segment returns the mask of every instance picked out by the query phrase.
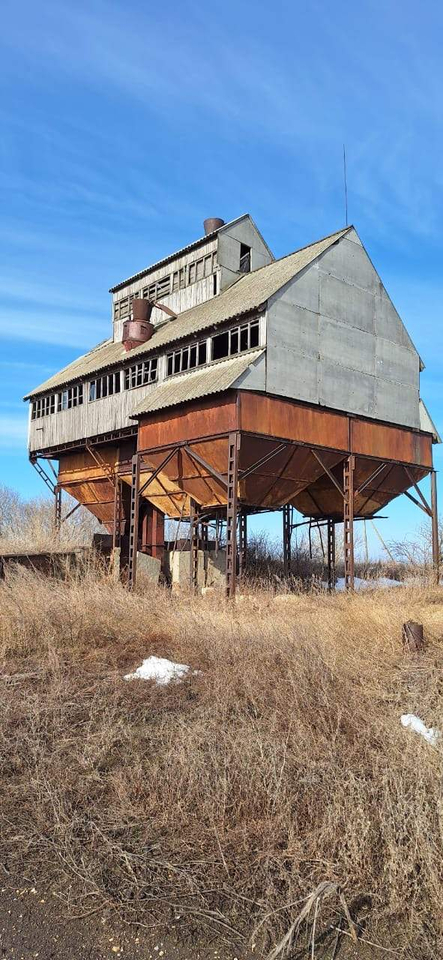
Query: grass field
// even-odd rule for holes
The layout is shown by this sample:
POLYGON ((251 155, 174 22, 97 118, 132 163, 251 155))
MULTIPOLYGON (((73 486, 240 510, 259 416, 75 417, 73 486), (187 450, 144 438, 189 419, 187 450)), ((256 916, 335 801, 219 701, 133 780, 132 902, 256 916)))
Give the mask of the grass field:
POLYGON ((332 956, 339 925, 349 934, 344 900, 364 939, 422 960, 442 955, 442 753, 400 725, 401 713, 417 713, 429 726, 443 727, 443 591, 406 588, 348 596, 289 595, 258 592, 229 605, 222 598, 175 596, 159 588, 130 595, 98 569, 90 570, 88 577, 54 582, 23 570, 0 584, 1 640, 0 697, 2 860, 8 870, 48 880, 76 915, 106 903, 117 905, 127 919, 174 924, 197 933, 211 928, 222 940, 255 945, 259 954, 277 945, 319 884, 329 883, 323 898, 315 897, 297 941, 306 956, 332 956), (181 683, 165 686, 121 679, 151 653, 187 664, 197 671, 181 683), (402 652, 401 623, 410 618, 424 622, 428 648, 420 657, 402 652), (315 915, 315 938, 327 934, 313 954, 312 923, 315 915))

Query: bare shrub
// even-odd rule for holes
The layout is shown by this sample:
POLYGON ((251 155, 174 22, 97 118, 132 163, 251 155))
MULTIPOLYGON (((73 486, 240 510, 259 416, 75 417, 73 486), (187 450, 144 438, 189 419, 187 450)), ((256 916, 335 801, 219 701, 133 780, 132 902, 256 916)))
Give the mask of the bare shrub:
MULTIPOLYGON (((55 546, 54 515, 54 499, 47 497, 39 497, 28 500, 22 499, 15 491, 0 485, 0 549, 13 551, 40 550, 50 549, 55 546)), ((57 543, 60 547, 90 545, 93 534, 99 527, 98 522, 86 508, 80 507, 62 524, 57 543)), ((62 516, 66 516, 77 503, 74 499, 64 494, 62 516)))
MULTIPOLYGON (((274 595, 258 592, 229 605, 220 598, 177 597, 159 589, 131 595, 100 571, 86 580, 48 581, 20 569, 0 586, 0 632, 1 856, 8 869, 48 880, 74 912, 88 911, 95 902, 116 905, 127 918, 149 923, 169 921, 195 930, 212 926, 220 936, 242 943, 256 930, 257 951, 274 947, 302 914, 308 944, 315 911, 301 910, 315 889, 341 889, 359 931, 361 915, 353 904, 365 902, 365 936, 424 960, 441 955, 443 944, 441 905, 441 753, 399 725, 400 713, 417 712, 427 724, 442 727, 443 605, 438 589, 408 589, 357 596, 274 595), (150 654, 165 656, 202 671, 166 688, 121 678, 150 654), (406 617, 424 622, 429 647, 419 662, 404 656, 400 644, 401 626, 406 617)), ((318 934, 336 938, 343 917, 339 898, 323 901, 315 923, 318 934)))

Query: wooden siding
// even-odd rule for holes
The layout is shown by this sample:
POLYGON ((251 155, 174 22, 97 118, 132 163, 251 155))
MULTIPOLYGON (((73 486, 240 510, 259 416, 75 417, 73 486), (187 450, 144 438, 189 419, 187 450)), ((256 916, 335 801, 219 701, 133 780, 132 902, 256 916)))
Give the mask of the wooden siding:
MULTIPOLYGON (((215 253, 217 249, 217 239, 213 238, 199 248, 192 251, 130 283, 112 295, 112 315, 115 340, 121 340, 123 320, 114 320, 114 305, 125 297, 135 295, 140 296, 143 290, 152 283, 181 269, 186 267, 205 256, 215 253)), ((167 295, 161 296, 161 302, 178 314, 198 304, 211 299, 214 295, 214 286, 213 275, 203 278, 167 295)), ((165 320, 165 314, 160 310, 154 309, 152 316, 152 322, 156 324, 165 320)))
POLYGON ((143 397, 158 384, 155 383, 124 391, 109 397, 91 402, 87 398, 87 387, 84 391, 84 402, 79 406, 52 414, 39 420, 29 421, 29 448, 30 452, 103 434, 135 425, 135 421, 131 420, 130 416, 143 397))

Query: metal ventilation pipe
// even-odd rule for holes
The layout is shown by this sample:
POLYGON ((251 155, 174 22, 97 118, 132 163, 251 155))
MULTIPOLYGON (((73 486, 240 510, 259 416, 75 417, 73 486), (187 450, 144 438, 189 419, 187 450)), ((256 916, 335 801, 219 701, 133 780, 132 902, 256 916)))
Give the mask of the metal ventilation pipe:
POLYGON ((216 218, 209 218, 205 219, 203 223, 204 227, 205 235, 209 235, 219 229, 224 225, 225 221, 222 219, 214 217, 216 218))
POLYGON ((150 340, 154 330, 154 326, 150 320, 153 307, 153 303, 145 299, 139 298, 134 298, 132 305, 132 318, 124 322, 123 327, 122 341, 126 352, 150 340))

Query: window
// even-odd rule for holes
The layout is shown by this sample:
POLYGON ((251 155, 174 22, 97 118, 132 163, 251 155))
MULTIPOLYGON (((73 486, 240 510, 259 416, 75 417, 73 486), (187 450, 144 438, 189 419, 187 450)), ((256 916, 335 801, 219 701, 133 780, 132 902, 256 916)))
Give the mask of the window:
POLYGON ((158 358, 154 357, 129 367, 124 370, 124 383, 125 389, 131 389, 154 382, 157 378, 158 358))
POLYGON ((203 278, 204 274, 204 257, 196 262, 196 279, 199 280, 203 278))
POLYGON ((241 242, 240 247, 240 272, 245 273, 250 272, 251 268, 251 248, 241 242))
POLYGON ((155 298, 156 300, 168 295, 170 292, 171 283, 171 279, 170 274, 157 282, 156 287, 156 294, 155 298))
POLYGON ((46 416, 55 412, 55 403, 56 395, 52 394, 47 396, 41 397, 33 401, 32 406, 31 419, 34 420, 46 416))
POLYGON ((213 360, 217 360, 229 356, 251 349, 259 345, 259 320, 254 320, 249 322, 222 332, 212 338, 212 356, 213 360))
POLYGON ((110 373, 93 380, 89 384, 89 402, 94 401, 114 394, 120 392, 121 386, 121 371, 110 373))
POLYGON ((167 356, 167 376, 187 371, 203 365, 207 362, 207 342, 205 340, 186 346, 179 350, 175 351, 167 356))
POLYGON ((66 388, 57 395, 57 411, 67 410, 82 404, 83 402, 83 384, 78 384, 67 388, 66 388))

